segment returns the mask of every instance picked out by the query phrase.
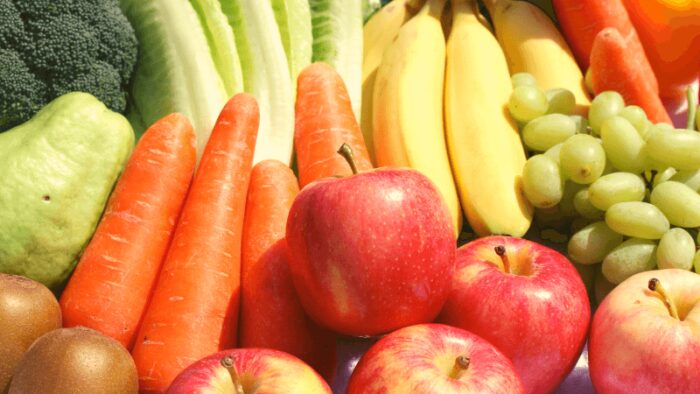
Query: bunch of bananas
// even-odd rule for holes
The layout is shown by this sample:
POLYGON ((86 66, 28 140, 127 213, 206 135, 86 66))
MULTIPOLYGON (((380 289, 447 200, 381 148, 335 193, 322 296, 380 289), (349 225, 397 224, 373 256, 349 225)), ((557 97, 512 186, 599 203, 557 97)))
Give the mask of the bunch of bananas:
POLYGON ((441 192, 453 217, 456 234, 461 230, 463 213, 472 229, 479 235, 500 234, 522 236, 529 230, 534 210, 523 194, 521 176, 526 157, 515 122, 508 113, 507 106, 512 90, 510 73, 527 72, 534 75, 544 89, 565 87, 573 92, 582 112, 590 104, 583 77, 565 41, 550 18, 537 7, 525 1, 509 0, 485 0, 493 25, 481 14, 476 0, 394 0, 370 18, 364 29, 363 98, 362 129, 376 165, 410 167, 428 176, 441 192))

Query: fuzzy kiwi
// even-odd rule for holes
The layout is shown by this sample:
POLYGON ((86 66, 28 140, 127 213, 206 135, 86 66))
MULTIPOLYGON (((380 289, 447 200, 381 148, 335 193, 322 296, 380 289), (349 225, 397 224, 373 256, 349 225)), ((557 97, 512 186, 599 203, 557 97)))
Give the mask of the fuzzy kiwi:
POLYGON ((35 340, 48 332, 61 327, 62 322, 59 304, 52 292, 46 287, 40 283, 24 277, 4 274, 0 273, 0 393, 5 392, 9 383, 14 369, 26 351, 35 340))
POLYGON ((61 394, 65 393, 80 394, 96 393, 107 394, 129 394, 138 392, 138 378, 135 363, 127 350, 117 341, 94 330, 82 327, 58 329, 47 333, 36 341, 25 354, 16 369, 9 388, 9 394, 61 394))

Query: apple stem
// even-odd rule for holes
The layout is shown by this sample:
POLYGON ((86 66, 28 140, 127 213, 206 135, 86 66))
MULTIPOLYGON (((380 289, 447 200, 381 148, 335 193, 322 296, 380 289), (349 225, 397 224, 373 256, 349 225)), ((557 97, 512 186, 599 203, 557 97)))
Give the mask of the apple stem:
POLYGON ((649 279, 648 286, 649 290, 653 291, 662 297, 664 303, 669 310, 672 317, 676 319, 680 320, 678 312, 675 303, 669 298, 668 293, 661 283, 659 279, 655 278, 649 279))
POLYGON ((467 370, 470 364, 470 358, 463 355, 459 355, 456 359, 451 372, 450 375, 451 378, 458 380, 462 377, 467 370))
POLYGON ((494 248, 496 254, 501 258, 503 265, 504 271, 508 273, 510 273, 510 266, 508 257, 506 253, 506 249, 504 245, 499 245, 494 248))
POLYGON ((350 166, 353 173, 354 174, 358 174, 358 170, 355 163, 353 152, 351 148, 348 144, 344 143, 343 143, 337 152, 338 153, 347 161, 350 166))
POLYGON ((244 391, 243 386, 240 381, 240 377, 235 367, 233 358, 230 355, 223 358, 220 362, 223 367, 226 368, 229 373, 233 383, 234 389, 234 394, 245 394, 244 391))

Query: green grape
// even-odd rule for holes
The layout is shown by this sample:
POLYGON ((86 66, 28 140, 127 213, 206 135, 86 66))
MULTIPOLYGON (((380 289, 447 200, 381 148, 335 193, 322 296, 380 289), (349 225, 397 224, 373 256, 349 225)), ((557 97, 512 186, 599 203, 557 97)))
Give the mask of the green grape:
POLYGON ((608 227, 604 221, 598 221, 587 226, 575 233, 568 242, 568 255, 574 262, 582 264, 593 264, 601 262, 614 248, 623 242, 623 236, 615 232, 608 227))
POLYGON ((545 95, 537 86, 522 85, 515 88, 512 93, 508 104, 508 108, 511 114, 517 121, 525 123, 545 114, 548 107, 547 99, 545 95))
POLYGON ((601 137, 606 155, 614 167, 620 170, 637 174, 643 172, 645 164, 645 142, 630 122, 619 116, 614 116, 607 119, 603 124, 601 128, 601 137))
POLYGON ((633 275, 642 272, 653 270, 656 266, 656 253, 657 243, 654 241, 636 238, 632 238, 623 242, 610 252, 604 259, 602 265, 602 272, 608 281, 614 284, 619 284, 633 275))
POLYGON ((650 158, 667 166, 673 167, 678 170, 696 170, 700 168, 700 133, 695 131, 683 129, 671 130, 667 128, 655 126, 651 129, 647 141, 647 151, 650 158))
POLYGON ((670 178, 670 180, 679 182, 683 183, 689 187, 697 192, 700 192, 700 170, 689 171, 683 170, 674 173, 670 178))
POLYGON ((698 250, 695 255, 693 260, 693 264, 695 273, 699 273, 700 275, 700 250, 698 250))
POLYGON ((684 184, 676 181, 667 181, 661 183, 652 190, 650 197, 650 202, 660 209, 672 225, 687 228, 700 227, 700 194, 684 184))
POLYGON ((634 105, 629 105, 621 110, 618 116, 622 117, 629 121, 642 137, 646 132, 647 127, 651 124, 648 120, 646 115, 644 111, 641 107, 634 105))
POLYGON ((560 114, 549 114, 534 119, 526 124, 522 132, 523 141, 526 146, 534 151, 543 152, 558 144, 562 143, 572 136, 576 133, 576 125, 570 117, 560 114))
POLYGON ((645 121, 643 126, 641 129, 637 129, 638 132, 642 138, 646 141, 648 138, 651 130, 654 126, 649 120, 645 121))
POLYGON ((592 205, 599 209, 604 211, 616 203, 628 201, 641 201, 645 198, 646 186, 641 176, 625 172, 616 172, 602 176, 590 185, 588 191, 590 201, 592 205))
POLYGON ((545 155, 551 158, 558 164, 560 163, 560 152, 563 145, 563 143, 559 143, 551 147, 545 151, 544 155, 545 155))
POLYGON ((613 205, 605 212, 605 220, 609 227, 615 231, 626 236, 653 240, 661 238, 665 232, 669 230, 670 225, 668 220, 659 208, 649 203, 643 202, 633 201, 631 202, 621 202, 613 205))
POLYGON ((520 72, 515 74, 511 76, 511 80, 513 88, 520 86, 532 86, 536 87, 537 83, 535 78, 532 74, 524 72, 520 72))
POLYGON ((567 89, 556 88, 545 91, 548 102, 548 108, 547 113, 550 114, 556 113, 560 114, 569 115, 574 112, 576 105, 575 97, 573 93, 567 89))
POLYGON ((603 122, 610 117, 618 115, 625 106, 624 100, 619 93, 612 91, 606 91, 595 97, 591 104, 588 116, 590 125, 596 135, 599 135, 603 122))
POLYGON ((589 184, 593 182, 601 176, 605 168, 606 162, 606 158, 604 150, 600 142, 590 135, 582 134, 576 134, 565 141, 560 152, 560 165, 565 176, 569 179, 577 183, 584 184, 589 184))
POLYGON ((589 132, 588 128, 589 124, 587 118, 583 117, 579 115, 570 115, 570 117, 574 122, 576 126, 576 133, 579 134, 588 134, 589 132))
POLYGON ((547 156, 542 154, 538 154, 529 158, 524 165, 522 179, 524 192, 527 199, 537 208, 547 208, 552 207, 558 204, 562 197, 563 191, 563 183, 561 178, 559 166, 554 160, 547 156))
POLYGON ((673 228, 664 234, 659 242, 656 255, 658 268, 663 269, 676 268, 690 270, 693 265, 693 261, 696 250, 694 241, 691 235, 685 230, 681 228, 673 228))
POLYGON ((559 207, 562 215, 566 217, 572 217, 577 216, 577 212, 574 205, 574 198, 577 193, 581 190, 586 188, 586 186, 575 183, 574 182, 566 181, 564 187, 562 198, 559 204, 559 207))
POLYGON ((673 178, 673 177, 676 173, 675 169, 671 167, 667 167, 667 168, 657 172, 653 179, 652 186, 652 187, 656 187, 659 184, 669 180, 673 178))
POLYGON ((602 219, 604 215, 603 211, 599 210, 592 205, 590 201, 588 187, 577 192, 574 197, 573 204, 575 209, 582 217, 595 220, 602 219))
POLYGON ((616 168, 612 165, 611 161, 606 159, 606 164, 603 171, 602 175, 607 175, 616 172, 618 172, 616 168))

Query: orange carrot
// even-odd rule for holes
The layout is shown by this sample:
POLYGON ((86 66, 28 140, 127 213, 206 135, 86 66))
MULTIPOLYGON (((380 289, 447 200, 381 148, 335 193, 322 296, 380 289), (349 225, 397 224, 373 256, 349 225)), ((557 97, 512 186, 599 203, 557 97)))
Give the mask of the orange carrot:
POLYGON ((268 348, 284 351, 298 357, 313 367, 330 382, 335 370, 335 336, 330 332, 320 328, 307 317, 296 293, 288 265, 284 240, 287 216, 294 198, 299 190, 296 178, 291 170, 281 162, 269 160, 258 163, 253 169, 247 200, 243 236, 241 285, 240 346, 268 348))
POLYGON ((553 6, 562 30, 582 70, 586 71, 590 64, 590 57, 596 35, 605 28, 610 27, 616 28, 620 33, 629 47, 629 55, 633 56, 638 67, 642 69, 642 73, 648 78, 654 92, 658 93, 659 89, 656 77, 648 59, 636 30, 622 0, 552 0, 553 6))
POLYGON ((244 210, 259 122, 258 106, 254 98, 246 94, 238 94, 226 103, 215 125, 204 151, 174 235, 155 290, 147 310, 132 353, 138 370, 141 393, 160 393, 165 391, 175 377, 191 363, 209 354, 235 346, 240 292, 240 253, 244 210))
POLYGON ((345 160, 337 152, 343 143, 349 144, 354 153, 356 164, 359 170, 366 170, 372 168, 371 163, 360 127, 353 113, 350 100, 344 82, 332 66, 322 63, 314 63, 303 70, 298 77, 297 95, 295 117, 295 149, 301 188, 309 183, 325 177, 351 175, 352 171, 345 160))
POLYGON ((184 115, 174 113, 159 120, 145 132, 133 152, 111 196, 104 214, 78 265, 60 299, 64 327, 85 326, 96 330, 119 341, 129 350, 133 344, 137 330, 167 250, 178 217, 182 208, 194 170, 196 157, 195 134, 190 123, 184 115))
POLYGON ((654 123, 663 122, 673 124, 657 92, 654 91, 650 76, 644 72, 630 52, 631 50, 619 32, 614 28, 605 28, 596 36, 591 53, 591 73, 593 89, 596 94, 609 90, 617 91, 624 97, 625 103, 637 105, 644 109, 650 121, 654 123))

